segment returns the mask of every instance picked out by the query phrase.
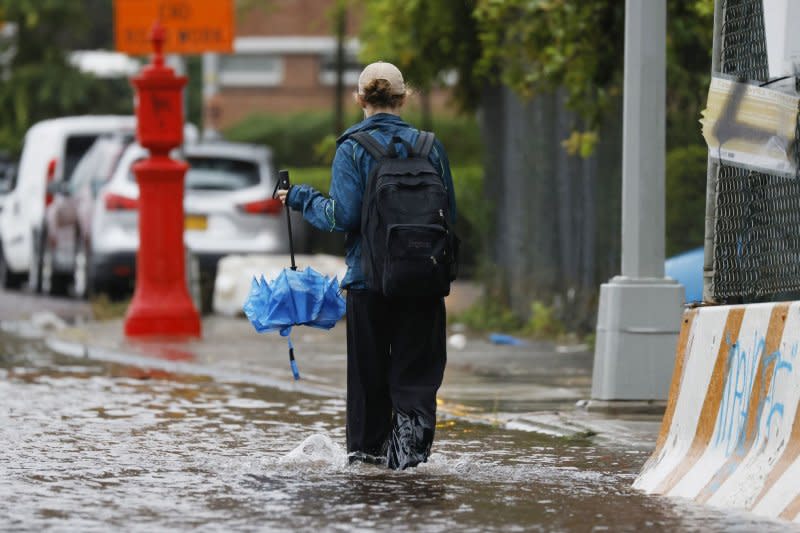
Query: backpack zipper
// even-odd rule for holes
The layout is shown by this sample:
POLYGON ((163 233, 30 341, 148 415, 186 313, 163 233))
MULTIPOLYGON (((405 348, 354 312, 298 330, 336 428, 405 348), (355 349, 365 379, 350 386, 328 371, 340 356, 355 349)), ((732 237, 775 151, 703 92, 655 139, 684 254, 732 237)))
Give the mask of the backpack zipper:
MULTIPOLYGON (((393 185, 392 183, 383 183, 375 189, 373 193, 370 197, 370 199, 375 196, 383 189, 387 187, 389 187, 393 185)), ((446 193, 447 191, 446 187, 441 183, 437 183, 436 186, 440 187, 442 191, 446 193)), ((442 210, 439 211, 442 212, 442 210)))

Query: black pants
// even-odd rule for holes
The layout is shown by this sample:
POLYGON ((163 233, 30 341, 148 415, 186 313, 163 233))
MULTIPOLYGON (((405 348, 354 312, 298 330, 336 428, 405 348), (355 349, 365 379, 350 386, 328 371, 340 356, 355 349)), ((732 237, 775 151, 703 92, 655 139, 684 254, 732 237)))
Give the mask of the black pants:
POLYGON ((388 467, 402 469, 427 460, 435 431, 436 393, 442 382, 446 359, 446 315, 443 298, 421 301, 389 301, 376 292, 364 290, 347 290, 347 348, 348 356, 347 379, 347 452, 362 452, 377 456, 386 456, 388 467))

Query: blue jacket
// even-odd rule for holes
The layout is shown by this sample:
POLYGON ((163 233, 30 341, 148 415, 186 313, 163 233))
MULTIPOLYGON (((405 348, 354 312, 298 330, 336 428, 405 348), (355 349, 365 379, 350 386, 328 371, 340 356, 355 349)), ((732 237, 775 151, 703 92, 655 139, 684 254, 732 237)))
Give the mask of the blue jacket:
MULTIPOLYGON (((287 198, 288 206, 302 212, 305 219, 314 226, 324 231, 336 231, 347 232, 351 236, 346 241, 346 263, 349 269, 341 284, 345 288, 367 288, 361 265, 361 238, 360 233, 362 199, 368 177, 376 161, 363 148, 348 136, 359 131, 369 131, 385 147, 393 136, 398 136, 409 142, 413 146, 419 134, 419 130, 413 128, 394 114, 379 113, 368 118, 348 129, 337 141, 337 149, 332 166, 332 178, 330 188, 330 197, 325 197, 318 191, 307 185, 298 185, 291 188, 287 198)), ((449 198, 451 222, 455 222, 456 212, 453 182, 448 159, 444 149, 437 138, 429 158, 442 177, 449 198)), ((404 148, 398 147, 402 157, 407 155, 404 148)))

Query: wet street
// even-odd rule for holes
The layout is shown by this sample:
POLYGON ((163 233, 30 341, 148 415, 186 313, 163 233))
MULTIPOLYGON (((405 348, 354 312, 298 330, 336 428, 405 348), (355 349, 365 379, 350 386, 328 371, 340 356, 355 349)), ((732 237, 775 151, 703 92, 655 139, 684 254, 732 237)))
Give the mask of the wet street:
POLYGON ((0 529, 5 530, 219 530, 311 530, 336 531, 393 530, 452 531, 612 531, 648 529, 670 531, 783 531, 789 526, 740 513, 716 510, 635 492, 630 486, 649 451, 602 447, 587 439, 561 439, 466 422, 451 416, 439 420, 434 452, 427 464, 410 471, 394 472, 368 465, 348 465, 344 448, 344 401, 339 397, 313 396, 240 382, 231 382, 62 356, 49 351, 40 339, 23 339, 0 332, 0 450, 0 529))

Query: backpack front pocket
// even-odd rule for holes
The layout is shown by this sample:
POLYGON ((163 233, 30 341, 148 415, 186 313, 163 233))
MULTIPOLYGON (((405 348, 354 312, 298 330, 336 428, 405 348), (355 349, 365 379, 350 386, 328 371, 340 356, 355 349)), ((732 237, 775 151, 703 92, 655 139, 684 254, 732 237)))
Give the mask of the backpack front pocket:
POLYGON ((389 226, 386 239, 386 254, 383 267, 382 289, 385 296, 392 298, 411 298, 442 297, 449 294, 450 286, 450 259, 447 255, 453 252, 448 250, 450 241, 447 230, 439 224, 396 224, 389 226))

